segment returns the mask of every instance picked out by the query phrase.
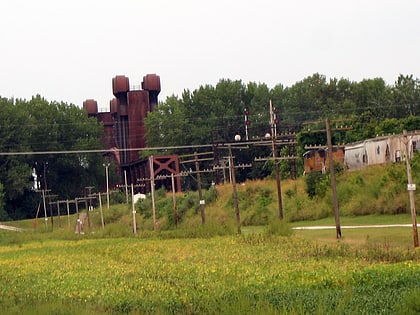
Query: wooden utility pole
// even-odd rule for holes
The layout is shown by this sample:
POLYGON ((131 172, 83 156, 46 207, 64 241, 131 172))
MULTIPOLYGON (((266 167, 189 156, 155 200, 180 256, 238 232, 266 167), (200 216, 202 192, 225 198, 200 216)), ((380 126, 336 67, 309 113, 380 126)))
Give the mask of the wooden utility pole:
POLYGON ((418 231, 417 229, 416 214, 414 194, 414 191, 416 188, 415 184, 413 184, 412 179, 412 174, 411 170, 410 157, 409 142, 406 129, 403 132, 405 147, 405 155, 407 173, 407 177, 408 181, 407 188, 409 194, 410 206, 412 221, 413 231, 414 247, 419 247, 418 231))
POLYGON ((176 195, 176 191, 174 175, 175 174, 171 173, 171 179, 172 193, 173 201, 174 219, 175 225, 177 228, 178 222, 177 205, 176 195))
POLYGON ((110 207, 109 183, 109 169, 110 163, 104 163, 103 166, 105 167, 106 185, 106 189, 107 205, 108 210, 110 207))
POLYGON ((153 229, 156 230, 157 230, 156 214, 155 197, 155 186, 154 169, 153 156, 150 156, 149 159, 150 179, 151 197, 152 201, 153 221, 153 229))
POLYGON ((281 190, 281 182, 279 168, 279 161, 277 157, 276 138, 276 134, 277 134, 275 125, 273 108, 271 100, 270 101, 270 119, 272 135, 271 136, 272 140, 272 144, 273 158, 275 172, 276 180, 277 191, 278 201, 278 205, 279 217, 281 221, 284 217, 283 212, 283 208, 281 190))
POLYGON ((241 224, 240 217, 239 209, 238 196, 236 184, 235 168, 234 167, 231 145, 228 146, 229 154, 229 162, 230 176, 233 188, 234 207, 237 225, 238 227, 238 233, 240 233, 240 228, 241 224))
POLYGON ((204 205, 204 201, 202 197, 202 196, 201 177, 200 172, 198 157, 198 156, 197 152, 194 153, 195 161, 195 166, 197 174, 197 184, 199 199, 199 205, 201 216, 202 224, 205 224, 205 216, 204 205))
POLYGON ((102 228, 103 230, 105 226, 104 221, 103 210, 101 197, 101 193, 99 191, 98 195, 100 210, 101 222, 102 228))
POLYGON ((340 240, 342 236, 340 223, 339 208, 336 189, 336 182, 334 166, 333 153, 332 138, 330 125, 329 118, 326 118, 326 131, 327 137, 328 155, 330 175, 330 180, 331 184, 332 194, 333 203, 335 219, 336 229, 336 238, 340 240))

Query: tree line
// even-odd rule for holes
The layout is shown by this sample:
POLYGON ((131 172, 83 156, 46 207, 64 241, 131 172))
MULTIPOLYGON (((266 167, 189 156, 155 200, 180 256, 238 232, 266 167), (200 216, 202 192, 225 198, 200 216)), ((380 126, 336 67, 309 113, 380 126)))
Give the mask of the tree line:
MULTIPOLYGON (((245 136, 244 109, 249 110, 249 130, 250 135, 261 138, 266 132, 270 132, 269 101, 278 109, 279 130, 300 132, 307 122, 323 120, 328 116, 332 120, 343 120, 354 127, 345 140, 355 141, 374 136, 377 133, 388 132, 396 122, 394 120, 416 117, 420 112, 420 80, 412 75, 400 75, 393 85, 387 85, 382 78, 366 79, 356 83, 347 79, 327 78, 323 75, 316 73, 287 88, 280 84, 270 88, 264 83, 245 82, 221 79, 215 86, 204 85, 193 91, 185 90, 180 97, 172 96, 159 104, 158 110, 149 114, 145 122, 147 129, 147 142, 149 146, 171 146, 210 143, 216 140, 233 140, 236 133, 245 136), (374 127, 386 119, 388 124, 383 126, 384 131, 374 127)), ((417 128, 417 125, 406 127, 417 128)))
POLYGON ((84 110, 68 103, 49 102, 38 95, 29 100, 0 98, 0 152, 29 152, 24 155, 0 156, 0 220, 17 219, 33 217, 40 198, 39 190, 51 190, 52 194, 56 194, 63 198, 72 198, 83 195, 83 187, 90 185, 99 185, 103 179, 102 156, 95 154, 78 154, 40 155, 30 154, 30 152, 57 151, 64 151, 102 149, 102 129, 95 119, 89 118, 84 110), (39 185, 35 184, 34 179, 36 175, 39 185))
MULTIPOLYGON (((215 85, 203 85, 193 91, 186 90, 179 96, 173 95, 160 102, 158 108, 147 116, 145 123, 147 131, 146 138, 148 147, 164 147, 231 142, 238 133, 245 140, 245 128, 248 127, 249 138, 260 137, 271 132, 269 106, 270 99, 278 112, 277 133, 296 132, 299 146, 296 154, 301 158, 305 144, 326 144, 325 133, 312 131, 323 128, 323 121, 328 117, 339 124, 352 125, 351 130, 344 132, 336 131, 333 136, 335 142, 346 143, 370 138, 380 134, 401 133, 403 129, 411 130, 420 129, 420 80, 410 75, 400 75, 393 85, 387 85, 382 78, 366 79, 356 83, 347 79, 328 78, 316 73, 288 87, 279 84, 270 89, 266 84, 223 79, 215 85), (244 109, 248 111, 249 125, 245 124, 244 109)), ((94 118, 89 118, 84 110, 75 105, 46 100, 38 95, 29 100, 0 98, 0 152, 67 151, 89 149, 103 149, 103 129, 94 118)), ((72 198, 83 195, 85 186, 103 187, 105 182, 102 155, 96 154, 36 155, 27 154, 15 156, 0 156, 0 220, 28 218, 33 216, 40 197, 34 188, 33 173, 37 175, 40 185, 39 189, 49 189, 62 198, 72 198)), ((263 178, 272 174, 272 163, 254 163, 252 168, 238 171, 237 180, 263 178)), ((252 147, 235 152, 235 163, 248 163, 258 157, 271 155, 271 147, 252 147)), ((287 162, 281 162, 282 177, 287 177, 291 171, 287 162)), ((211 185, 213 178, 209 175, 202 177, 204 186, 211 185)), ((182 154, 186 152, 175 148, 164 153, 182 154)), ((188 181, 184 189, 195 189, 194 181, 188 181)), ((280 148, 281 154, 287 154, 285 148, 280 148)), ((301 160, 297 166, 304 168, 301 160)))
MULTIPOLYGON (((250 139, 271 133, 269 105, 270 99, 277 112, 278 123, 276 127, 278 133, 296 133, 298 142, 297 153, 298 159, 298 175, 303 173, 303 154, 305 145, 326 144, 325 121, 327 117, 339 126, 350 126, 344 131, 334 131, 333 136, 334 143, 349 143, 385 134, 400 133, 404 130, 413 130, 420 129, 420 120, 417 116, 420 112, 420 80, 412 75, 400 75, 393 85, 388 85, 382 78, 366 79, 359 82, 354 82, 347 79, 327 78, 323 75, 316 73, 288 87, 279 84, 271 88, 262 83, 235 81, 222 79, 215 86, 204 85, 193 91, 185 90, 180 97, 172 96, 160 103, 157 110, 149 114, 145 121, 147 129, 147 142, 149 147, 172 146, 226 142, 233 142, 237 133, 244 139, 247 129, 250 139), (245 122, 244 110, 248 111, 248 126, 245 122)), ((257 163, 249 170, 238 171, 239 180, 262 178, 272 173, 272 162, 257 163)), ((255 157, 270 156, 271 152, 269 147, 252 148, 234 153, 238 163, 253 161, 255 157)), ((290 176, 291 164, 286 161, 281 162, 282 177, 290 176)), ((283 155, 289 154, 289 150, 284 147, 279 149, 283 155)), ((172 153, 182 154, 182 150, 172 150, 172 153)), ((203 180, 211 183, 211 177, 207 176, 203 180)))

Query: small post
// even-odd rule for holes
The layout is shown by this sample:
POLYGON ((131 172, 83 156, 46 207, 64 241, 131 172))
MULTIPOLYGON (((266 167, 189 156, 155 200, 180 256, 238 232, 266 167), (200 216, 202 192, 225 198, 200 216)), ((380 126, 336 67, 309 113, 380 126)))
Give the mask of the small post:
POLYGON ((56 204, 57 202, 58 221, 58 224, 60 228, 61 226, 61 221, 60 206, 60 202, 57 200, 56 204))
POLYGON ((78 234, 81 234, 81 222, 79 214, 78 199, 79 198, 75 198, 75 202, 77 217, 77 228, 78 234))
POLYGON ((68 228, 69 228, 71 227, 70 222, 70 213, 69 204, 69 200, 66 200, 66 206, 67 214, 68 224, 68 228))
POLYGON ((46 231, 48 228, 48 219, 46 207, 45 192, 45 190, 42 190, 43 205, 44 211, 44 216, 46 231))
POLYGON ((124 170, 124 175, 125 187, 126 201, 127 205, 129 203, 128 190, 127 174, 127 172, 128 171, 124 170))
POLYGON ((131 191, 132 205, 132 209, 133 227, 133 231, 136 236, 137 233, 136 216, 135 204, 134 197, 134 186, 135 185, 131 184, 131 191))
POLYGON ((90 229, 91 227, 90 215, 89 212, 90 210, 88 206, 87 200, 85 198, 85 204, 87 216, 88 226, 90 229))

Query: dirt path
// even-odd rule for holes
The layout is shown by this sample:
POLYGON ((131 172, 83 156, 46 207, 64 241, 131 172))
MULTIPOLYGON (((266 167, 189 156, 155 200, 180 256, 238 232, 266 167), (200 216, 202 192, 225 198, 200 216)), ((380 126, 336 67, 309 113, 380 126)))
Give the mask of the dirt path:
POLYGON ((16 231, 21 232, 25 229, 9 226, 1 224, 0 224, 0 229, 8 230, 12 231, 16 231))
MULTIPOLYGON (((411 227, 414 225, 410 224, 391 224, 389 225, 359 225, 351 226, 347 225, 341 226, 341 229, 353 229, 372 228, 382 228, 403 227, 411 227)), ((332 229, 336 229, 336 226, 306 226, 302 227, 294 227, 291 229, 298 230, 313 230, 332 229)), ((417 224, 417 226, 420 226, 420 224, 417 224)))

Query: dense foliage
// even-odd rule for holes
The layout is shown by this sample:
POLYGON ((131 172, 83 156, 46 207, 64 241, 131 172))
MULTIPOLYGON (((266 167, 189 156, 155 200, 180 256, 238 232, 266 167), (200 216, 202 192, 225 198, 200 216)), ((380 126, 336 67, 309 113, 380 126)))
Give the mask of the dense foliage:
POLYGON ((83 187, 91 185, 96 186, 103 181, 103 169, 100 155, 82 154, 39 155, 32 152, 85 150, 102 148, 101 140, 102 136, 101 128, 95 120, 88 118, 86 112, 76 106, 63 103, 49 102, 37 95, 28 101, 0 98, 0 152, 8 153, 19 152, 30 152, 25 155, 0 155, 0 220, 15 219, 33 217, 40 199, 40 195, 37 190, 49 190, 63 198, 69 198, 84 195, 83 187), (36 174, 39 185, 34 184, 34 174, 36 174))
POLYGON ((361 82, 352 82, 345 78, 327 80, 324 75, 314 74, 288 87, 278 85, 271 89, 264 83, 251 83, 245 84, 241 81, 221 80, 215 86, 205 85, 192 92, 186 89, 180 98, 173 95, 160 104, 158 110, 148 115, 146 121, 148 146, 172 146, 211 143, 215 141, 233 141, 235 134, 240 133, 245 140, 244 110, 249 110, 249 137, 263 137, 266 132, 271 132, 269 121, 269 101, 272 100, 273 106, 279 110, 279 131, 292 130, 298 132, 309 121, 325 120, 327 116, 333 119, 342 119, 349 125, 353 125, 354 132, 346 140, 356 140, 372 137, 379 133, 398 132, 404 127, 408 129, 419 128, 419 121, 414 118, 420 111, 420 80, 411 76, 400 75, 393 86, 388 85, 380 78, 362 80, 361 82), (406 122, 404 126, 398 123, 398 119, 403 119, 412 117, 410 122, 406 122), (384 120, 382 127, 377 125, 384 120))
MULTIPOLYGON (((160 104, 157 111, 149 114, 145 122, 147 129, 147 142, 149 147, 194 145, 224 142, 232 142, 236 134, 240 134, 243 141, 246 137, 244 109, 249 111, 248 139, 261 138, 267 133, 271 133, 269 106, 270 99, 279 112, 277 116, 279 123, 276 127, 278 134, 293 132, 297 132, 298 144, 296 152, 290 151, 288 145, 279 146, 279 154, 284 155, 297 154, 300 159, 297 164, 298 168, 297 174, 303 174, 303 163, 301 159, 306 144, 326 144, 325 127, 324 119, 328 116, 334 125, 352 127, 341 131, 333 131, 333 143, 348 143, 366 139, 385 134, 400 133, 404 130, 420 130, 420 117, 416 116, 420 111, 420 80, 409 75, 400 75, 393 85, 387 85, 382 78, 366 79, 356 83, 343 78, 327 80, 324 75, 314 74, 288 87, 278 85, 272 88, 262 83, 245 83, 241 81, 221 80, 215 86, 205 85, 193 91, 185 90, 181 97, 172 96, 160 104)), ((235 152, 236 163, 248 163, 256 157, 271 156, 271 148, 259 146, 235 152)), ((272 163, 254 163, 251 169, 239 171, 239 180, 265 178, 272 170, 272 163)), ((287 161, 283 161, 281 167, 283 178, 291 175, 291 164, 287 161)), ((182 150, 169 150, 181 154, 182 150)))

